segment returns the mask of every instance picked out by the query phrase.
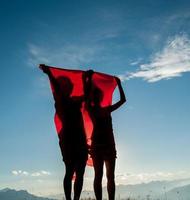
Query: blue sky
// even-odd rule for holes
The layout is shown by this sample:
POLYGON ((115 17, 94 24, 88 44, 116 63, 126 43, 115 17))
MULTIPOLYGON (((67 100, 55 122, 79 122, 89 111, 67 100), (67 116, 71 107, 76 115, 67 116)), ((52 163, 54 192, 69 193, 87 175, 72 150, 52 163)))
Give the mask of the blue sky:
MULTIPOLYGON (((0 8, 0 20, 1 24, 0 41, 1 78, 0 83, 1 94, 0 105, 0 155, 1 159, 0 168, 0 188, 9 187, 20 189, 26 189, 36 194, 58 193, 62 191, 61 184, 64 171, 53 121, 54 110, 52 98, 47 77, 39 71, 37 67, 39 63, 66 68, 86 70, 90 68, 99 71, 120 76, 128 101, 121 109, 113 113, 113 121, 118 153, 116 172, 116 182, 124 184, 144 182, 154 180, 169 180, 179 178, 190 177, 189 146, 190 134, 190 122, 189 118, 190 108, 190 80, 190 1, 166 1, 120 1, 63 1, 59 0, 51 1, 34 0, 28 1, 15 0, 14 2, 2 1, 0 8)), ((84 188, 89 189, 92 185, 93 173, 92 169, 86 168, 84 188)), ((114 99, 118 99, 116 94, 114 99)))

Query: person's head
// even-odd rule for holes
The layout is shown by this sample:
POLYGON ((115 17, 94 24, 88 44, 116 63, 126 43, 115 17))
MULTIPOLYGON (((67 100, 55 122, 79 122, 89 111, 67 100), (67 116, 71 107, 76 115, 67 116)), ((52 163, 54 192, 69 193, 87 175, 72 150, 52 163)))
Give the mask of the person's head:
POLYGON ((97 106, 100 106, 103 99, 103 94, 101 90, 97 87, 94 87, 92 93, 92 103, 97 106))
POLYGON ((66 97, 70 97, 73 89, 73 85, 70 79, 66 77, 61 76, 57 79, 59 86, 60 84, 61 94, 66 97))

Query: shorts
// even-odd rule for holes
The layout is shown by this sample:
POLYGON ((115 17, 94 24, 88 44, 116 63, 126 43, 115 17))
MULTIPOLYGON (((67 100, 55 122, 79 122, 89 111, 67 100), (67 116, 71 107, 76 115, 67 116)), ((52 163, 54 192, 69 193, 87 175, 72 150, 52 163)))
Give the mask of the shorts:
POLYGON ((94 159, 98 158, 104 160, 116 159, 117 157, 117 153, 115 147, 116 146, 99 146, 95 147, 92 147, 90 151, 90 156, 91 154, 92 159, 94 159))
POLYGON ((86 147, 76 147, 75 145, 71 146, 64 146, 61 142, 59 143, 62 155, 62 157, 63 161, 69 163, 73 163, 83 161, 87 161, 88 157, 88 151, 86 147))

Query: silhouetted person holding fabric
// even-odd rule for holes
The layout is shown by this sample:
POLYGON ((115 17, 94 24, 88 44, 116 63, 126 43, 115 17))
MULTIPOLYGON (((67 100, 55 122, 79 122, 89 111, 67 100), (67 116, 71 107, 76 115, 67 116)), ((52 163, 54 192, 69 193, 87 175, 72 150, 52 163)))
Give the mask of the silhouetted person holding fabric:
MULTIPOLYGON (((119 78, 115 77, 117 82, 120 94, 120 100, 116 103, 110 106, 105 107, 101 107, 101 103, 103 96, 102 91, 97 87, 92 85, 92 81, 89 81, 90 86, 91 90, 91 96, 87 100, 87 108, 93 124, 93 128, 91 150, 91 155, 93 162, 95 172, 94 185, 94 189, 95 195, 97 200, 102 200, 102 186, 103 168, 104 162, 106 167, 107 185, 108 194, 109 200, 114 200, 115 196, 115 186, 114 173, 115 169, 116 151, 114 138, 112 124, 111 112, 119 108, 126 100, 124 92, 122 88, 121 83, 119 78)), ((92 71, 88 79, 92 80, 92 71)))
MULTIPOLYGON (((87 159, 88 151, 86 140, 85 132, 81 110, 81 106, 85 99, 85 96, 75 97, 70 97, 73 89, 73 85, 69 78, 61 76, 60 78, 55 79, 52 75, 48 67, 44 65, 40 65, 40 67, 43 71, 45 73, 49 76, 50 81, 55 91, 56 95, 54 95, 56 112, 58 115, 59 119, 61 119, 63 124, 63 128, 59 134, 59 143, 65 165, 66 170, 64 179, 63 183, 66 200, 71 200, 72 179, 75 172, 76 177, 74 181, 74 200, 79 200, 83 184, 83 177, 85 169, 87 159), (59 86, 62 85, 62 87, 59 86)), ((85 82, 85 75, 82 80, 85 82)))

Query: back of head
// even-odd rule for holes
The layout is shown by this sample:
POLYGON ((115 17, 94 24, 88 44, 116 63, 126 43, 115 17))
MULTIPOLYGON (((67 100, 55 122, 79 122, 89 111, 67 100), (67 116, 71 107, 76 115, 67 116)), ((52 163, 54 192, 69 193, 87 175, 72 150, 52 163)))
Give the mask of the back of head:
POLYGON ((91 103, 92 101, 94 105, 99 106, 100 106, 103 98, 103 94, 101 90, 99 89, 101 88, 95 87, 94 87, 92 91, 91 99, 91 103))
POLYGON ((62 76, 61 76, 57 78, 58 83, 61 89, 61 93, 66 97, 70 97, 72 93, 73 87, 73 85, 70 79, 66 77, 62 76))

